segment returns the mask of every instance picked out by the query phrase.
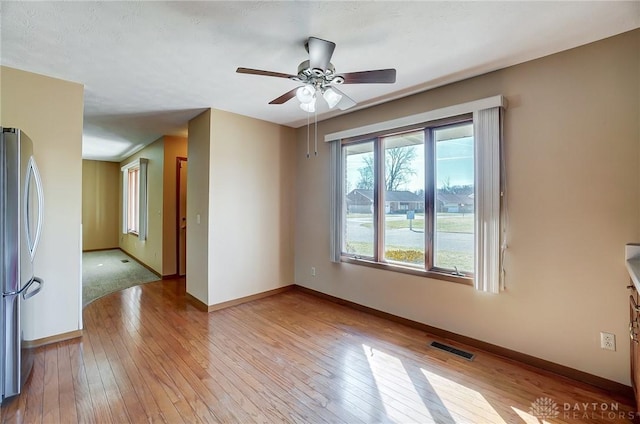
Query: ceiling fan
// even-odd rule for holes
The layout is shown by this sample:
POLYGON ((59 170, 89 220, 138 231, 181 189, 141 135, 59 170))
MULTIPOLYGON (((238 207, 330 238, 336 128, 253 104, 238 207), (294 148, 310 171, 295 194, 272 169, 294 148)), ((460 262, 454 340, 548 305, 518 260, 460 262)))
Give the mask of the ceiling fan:
POLYGON ((337 106, 340 110, 345 110, 356 105, 355 101, 336 88, 337 85, 348 84, 395 83, 396 69, 386 69, 336 74, 334 65, 330 61, 335 48, 335 43, 314 37, 309 37, 305 44, 305 48, 309 54, 309 59, 299 64, 297 75, 240 67, 236 69, 237 73, 286 78, 303 84, 273 100, 268 104, 283 104, 296 96, 300 102, 300 107, 306 112, 315 112, 317 94, 321 94, 331 110, 337 106))

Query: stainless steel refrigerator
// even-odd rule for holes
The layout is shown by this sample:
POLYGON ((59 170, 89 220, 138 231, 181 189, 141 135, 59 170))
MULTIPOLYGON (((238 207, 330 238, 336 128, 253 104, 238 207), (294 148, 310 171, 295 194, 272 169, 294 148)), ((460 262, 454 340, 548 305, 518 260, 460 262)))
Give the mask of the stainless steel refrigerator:
POLYGON ((19 394, 24 383, 29 375, 33 364, 30 349, 25 348, 21 329, 22 313, 22 303, 37 294, 43 287, 43 281, 34 274, 33 262, 42 228, 43 206, 42 184, 33 154, 32 141, 19 129, 0 127, 0 288, 2 295, 0 306, 0 375, 1 393, 0 402, 9 397, 19 394))

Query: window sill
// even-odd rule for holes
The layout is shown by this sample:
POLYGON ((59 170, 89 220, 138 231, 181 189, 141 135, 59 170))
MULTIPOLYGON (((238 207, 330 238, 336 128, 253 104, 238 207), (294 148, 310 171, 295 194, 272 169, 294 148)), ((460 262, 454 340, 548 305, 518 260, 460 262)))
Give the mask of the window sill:
POLYGON ((127 234, 132 236, 139 237, 139 236, 138 232, 130 231, 128 231, 127 234))
POLYGON ((358 259, 347 256, 341 256, 341 262, 346 263, 365 266, 373 268, 412 275, 441 280, 472 286, 473 286, 473 278, 469 276, 459 276, 443 272, 429 271, 394 264, 374 262, 366 259, 358 259))

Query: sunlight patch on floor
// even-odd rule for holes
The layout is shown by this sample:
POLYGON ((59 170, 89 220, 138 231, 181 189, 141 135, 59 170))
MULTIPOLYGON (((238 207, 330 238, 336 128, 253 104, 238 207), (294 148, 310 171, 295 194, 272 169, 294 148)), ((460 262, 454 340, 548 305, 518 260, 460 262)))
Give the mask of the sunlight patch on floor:
POLYGON ((506 423, 500 415, 490 404, 481 393, 427 370, 421 368, 422 372, 431 385, 443 404, 451 413, 455 413, 463 416, 462 420, 467 421, 471 418, 474 422, 497 423, 506 423))
POLYGON ((383 352, 364 344, 362 346, 382 401, 388 418, 397 422, 435 422, 434 418, 423 402, 406 372, 400 360, 383 352))

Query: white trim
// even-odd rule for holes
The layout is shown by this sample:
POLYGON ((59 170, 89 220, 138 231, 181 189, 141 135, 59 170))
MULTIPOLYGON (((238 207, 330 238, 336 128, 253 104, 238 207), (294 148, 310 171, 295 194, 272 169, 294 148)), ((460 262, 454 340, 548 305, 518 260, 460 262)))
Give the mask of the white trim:
POLYGON ((473 113, 482 110, 496 107, 507 108, 507 101, 505 97, 501 95, 495 96, 425 112, 404 117, 337 132, 325 135, 324 141, 329 142, 347 138, 405 127, 407 126, 450 117, 469 113, 473 113))
POLYGON ((127 164, 122 166, 121 169, 122 172, 128 171, 129 169, 139 167, 140 165, 140 158, 137 159, 127 164))

